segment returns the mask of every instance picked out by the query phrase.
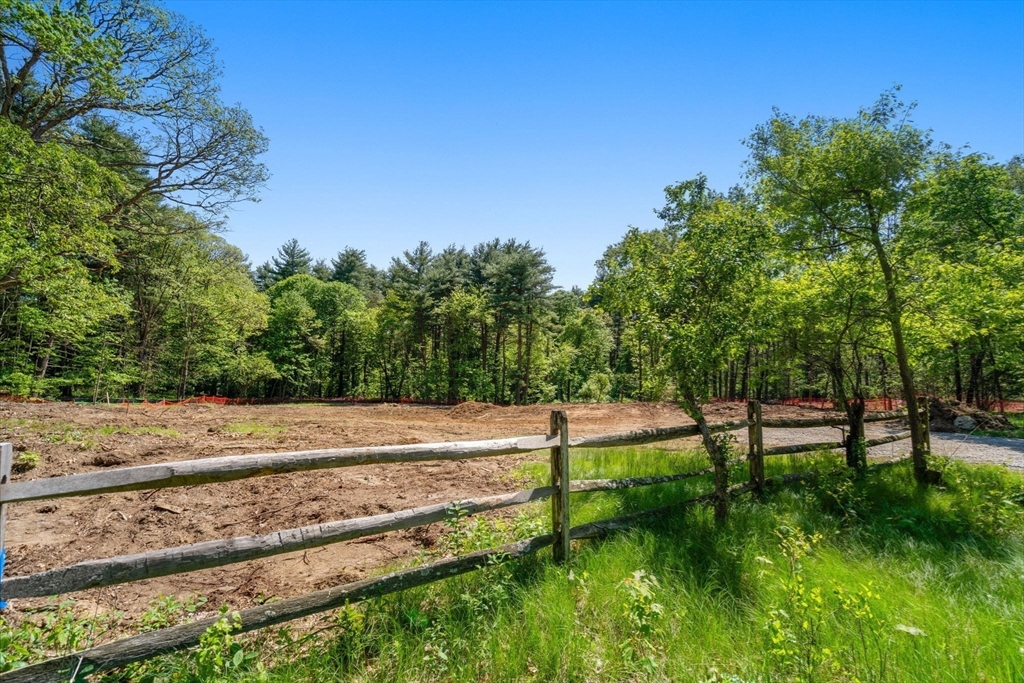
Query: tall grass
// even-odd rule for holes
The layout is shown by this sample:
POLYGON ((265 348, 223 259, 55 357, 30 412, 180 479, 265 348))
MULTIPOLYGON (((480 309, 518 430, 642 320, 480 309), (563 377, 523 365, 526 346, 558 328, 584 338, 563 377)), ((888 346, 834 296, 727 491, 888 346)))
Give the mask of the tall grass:
MULTIPOLYGON (((875 470, 860 479, 846 471, 833 455, 768 459, 768 474, 814 466, 821 474, 814 483, 773 490, 762 501, 748 496, 733 502, 727 523, 716 524, 707 508, 687 508, 602 540, 575 544, 567 567, 553 566, 548 553, 353 606, 322 618, 310 630, 267 633, 241 640, 248 655, 229 657, 211 675, 209 643, 197 655, 168 657, 110 676, 109 680, 425 681, 1015 681, 1024 679, 1024 480, 1004 470, 943 463, 944 486, 919 490, 906 464, 875 470)), ((572 478, 615 477, 671 473, 704 467, 707 459, 694 453, 645 449, 573 451, 572 478)), ((672 503, 711 490, 708 476, 640 489, 572 495, 573 524, 672 503)), ((439 546, 442 552, 461 552, 544 531, 549 523, 550 507, 536 504, 518 516, 468 518, 451 523, 439 546)), ((541 484, 547 479, 547 464, 527 463, 522 474, 541 484)), ((746 478, 739 467, 733 479, 746 478)))
MULTIPOLYGON (((330 638, 298 659, 282 660, 268 671, 269 680, 438 681, 619 681, 623 680, 728 681, 1024 681, 1024 538, 1022 478, 998 469, 945 465, 946 487, 920 491, 907 466, 890 467, 860 479, 847 475, 836 460, 821 455, 811 462, 823 472, 817 484, 777 491, 761 502, 748 498, 735 502, 726 525, 716 525, 708 509, 690 509, 602 541, 579 544, 566 568, 553 566, 544 557, 452 580, 353 609, 330 638)), ((620 477, 695 469, 706 463, 699 454, 637 449, 573 452, 573 478, 620 477)), ((673 502, 710 490, 705 477, 643 489, 572 496, 573 524, 673 502)), ((768 459, 769 473, 793 469, 801 459, 768 459)), ((523 470, 540 484, 547 477, 545 464, 528 464, 523 470)))

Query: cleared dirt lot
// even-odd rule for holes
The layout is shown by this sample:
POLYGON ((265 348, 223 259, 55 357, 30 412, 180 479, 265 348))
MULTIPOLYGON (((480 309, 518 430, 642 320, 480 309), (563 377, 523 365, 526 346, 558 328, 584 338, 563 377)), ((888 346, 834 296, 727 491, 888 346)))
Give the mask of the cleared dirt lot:
MULTIPOLYGON (((453 408, 390 404, 366 406, 334 405, 217 406, 190 405, 167 408, 123 408, 52 403, 28 404, 0 403, 0 441, 13 441, 16 449, 40 454, 37 468, 14 477, 15 481, 126 466, 227 455, 335 447, 418 443, 544 434, 551 408, 566 409, 574 436, 690 423, 679 408, 668 404, 623 404, 505 407, 468 403, 453 408)), ((514 468, 530 455, 460 461, 368 466, 266 477, 230 483, 15 504, 8 509, 8 576, 23 575, 82 561, 227 537, 259 534, 316 523, 393 511, 432 503, 517 490, 514 468)), ((247 563, 84 592, 76 596, 83 603, 133 613, 159 593, 184 595, 194 591, 209 597, 212 603, 246 607, 263 597, 295 595, 364 576, 375 568, 416 554, 437 541, 437 525, 247 563)), ((776 436, 773 429, 765 444, 839 439, 839 430, 824 430, 824 436, 791 430, 776 436)), ((720 404, 709 407, 709 419, 746 418, 743 404, 720 404)), ((821 416, 820 410, 765 405, 765 417, 821 416)), ((697 443, 660 443, 661 448, 689 448, 697 443)), ((870 434, 885 432, 886 427, 873 425, 870 434)))

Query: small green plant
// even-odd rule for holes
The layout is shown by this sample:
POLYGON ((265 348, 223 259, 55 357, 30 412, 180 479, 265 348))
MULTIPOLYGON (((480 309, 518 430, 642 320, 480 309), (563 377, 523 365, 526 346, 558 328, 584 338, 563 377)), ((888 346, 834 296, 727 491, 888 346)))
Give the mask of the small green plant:
POLYGON ((939 464, 943 478, 952 497, 950 507, 962 530, 990 537, 1001 537, 1013 532, 1024 517, 1024 482, 1008 485, 1005 478, 984 473, 976 468, 971 468, 958 461, 947 459, 939 464))
POLYGON ((193 615, 203 607, 208 600, 204 597, 195 595, 182 599, 172 595, 161 595, 150 601, 146 611, 139 618, 137 624, 138 629, 143 632, 164 628, 178 624, 193 615))
POLYGON ((780 548, 787 561, 787 571, 781 582, 785 597, 784 602, 770 609, 766 627, 769 637, 768 652, 775 669, 798 681, 814 681, 822 669, 834 668, 835 664, 832 651, 819 643, 819 632, 829 615, 822 591, 819 587, 808 587, 804 574, 803 561, 823 539, 819 533, 807 534, 800 529, 784 526, 776 530, 780 548))
POLYGON ((622 615, 628 627, 626 637, 620 646, 623 660, 640 668, 649 674, 653 674, 659 667, 658 656, 660 652, 655 640, 662 634, 658 624, 663 612, 663 606, 655 601, 655 594, 660 587, 657 578, 641 569, 634 572, 621 582, 621 589, 625 596, 622 606, 622 615))
POLYGON ((58 602, 52 601, 43 607, 35 609, 19 620, 0 618, 0 672, 22 667, 52 657, 64 655, 90 646, 98 635, 106 631, 122 617, 120 613, 93 615, 79 615, 74 600, 65 600, 58 602))
POLYGON ((886 621, 878 615, 874 605, 882 599, 873 582, 868 581, 851 592, 838 583, 833 583, 833 593, 838 604, 836 611, 846 629, 852 632, 853 638, 849 640, 845 653, 848 663, 846 667, 849 671, 858 671, 865 681, 881 681, 886 680, 891 637, 886 621))
POLYGON ((32 451, 23 451, 16 456, 12 464, 11 472, 18 474, 27 472, 38 466, 41 459, 40 454, 32 451))
POLYGON ((267 437, 282 434, 286 432, 287 428, 283 426, 265 425, 259 423, 249 422, 247 423, 229 423, 221 427, 221 431, 225 433, 238 435, 267 437))
POLYGON ((359 608, 347 605, 336 611, 331 618, 329 627, 335 634, 332 646, 332 653, 342 671, 350 670, 362 661, 366 646, 366 622, 364 612, 359 608))
POLYGON ((849 523, 865 517, 868 510, 869 500, 863 488, 860 484, 858 472, 844 465, 830 464, 818 470, 818 475, 811 483, 810 490, 819 502, 823 511, 838 517, 849 523))
POLYGON ((219 683, 230 680, 231 675, 237 672, 256 670, 258 680, 265 680, 265 673, 257 651, 247 651, 233 634, 242 628, 241 615, 237 612, 228 613, 225 607, 221 609, 222 617, 201 636, 198 648, 194 654, 195 674, 196 679, 207 683, 219 683))

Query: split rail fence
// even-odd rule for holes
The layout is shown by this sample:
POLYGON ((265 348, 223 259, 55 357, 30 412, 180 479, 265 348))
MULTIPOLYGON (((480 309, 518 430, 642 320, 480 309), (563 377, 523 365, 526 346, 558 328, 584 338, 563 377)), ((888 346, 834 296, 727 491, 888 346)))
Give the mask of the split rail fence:
MULTIPOLYGON (((695 424, 570 438, 565 411, 552 411, 547 434, 480 441, 333 449, 222 457, 148 465, 17 482, 10 482, 13 451, 10 443, 0 444, 0 548, 4 548, 3 539, 7 505, 31 501, 215 483, 263 476, 371 464, 456 460, 550 450, 550 485, 512 493, 447 502, 390 513, 284 530, 261 536, 236 537, 90 561, 28 575, 0 579, 0 600, 51 596, 243 562, 447 520, 454 515, 475 514, 551 498, 551 533, 259 606, 240 611, 242 633, 255 630, 469 572, 494 563, 524 557, 551 545, 555 562, 567 561, 571 540, 596 538, 678 508, 713 501, 714 492, 663 507, 570 527, 569 493, 619 490, 672 482, 711 473, 712 467, 672 475, 615 479, 569 480, 569 449, 634 446, 699 435, 695 424)), ((219 616, 136 635, 1 674, 0 679, 10 683, 66 681, 193 646, 219 616)), ((759 490, 768 485, 804 480, 812 473, 800 472, 765 479, 764 457, 846 447, 844 441, 764 448, 762 428, 799 428, 846 425, 845 418, 800 419, 762 419, 760 404, 750 401, 747 420, 710 424, 713 433, 747 429, 748 453, 729 464, 749 462, 749 480, 728 487, 729 496, 759 490)), ((865 422, 889 421, 906 417, 903 410, 865 415, 865 422)), ((910 438, 908 431, 865 442, 868 447, 910 438)))

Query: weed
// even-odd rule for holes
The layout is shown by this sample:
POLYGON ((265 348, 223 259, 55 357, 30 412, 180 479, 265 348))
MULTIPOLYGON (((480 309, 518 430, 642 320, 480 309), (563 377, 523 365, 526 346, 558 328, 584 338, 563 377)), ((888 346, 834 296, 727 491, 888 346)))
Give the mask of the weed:
POLYGON ((286 433, 287 428, 283 426, 263 425, 263 424, 248 422, 250 423, 229 423, 221 427, 221 431, 225 433, 239 435, 267 437, 286 433))
POLYGON ((242 626, 241 615, 237 612, 227 613, 227 608, 221 608, 222 617, 202 635, 198 649, 194 652, 195 678, 208 683, 221 683, 230 679, 233 673, 255 669, 258 674, 257 679, 261 680, 265 678, 262 664, 258 660, 258 652, 246 649, 234 636, 234 632, 240 630, 242 626))
POLYGON ((658 657, 661 653, 656 641, 661 634, 658 623, 664 609, 662 605, 655 601, 655 593, 660 587, 656 578, 643 570, 635 570, 631 576, 622 581, 620 585, 625 597, 622 607, 622 615, 627 625, 627 634, 620 647, 623 659, 651 675, 659 668, 658 657))
POLYGON ((40 660, 63 655, 91 646, 96 639, 110 629, 122 616, 118 613, 88 616, 78 614, 74 600, 50 601, 45 607, 31 611, 20 620, 0 619, 0 673, 22 667, 40 660))
POLYGON ((40 454, 35 452, 26 450, 19 453, 13 461, 11 471, 16 474, 28 472, 38 466, 41 459, 40 454))
POLYGON ((208 600, 204 597, 196 595, 183 599, 173 595, 160 595, 150 601, 147 610, 138 618, 137 627, 139 631, 144 632, 160 629, 178 624, 192 616, 204 606, 208 600))

